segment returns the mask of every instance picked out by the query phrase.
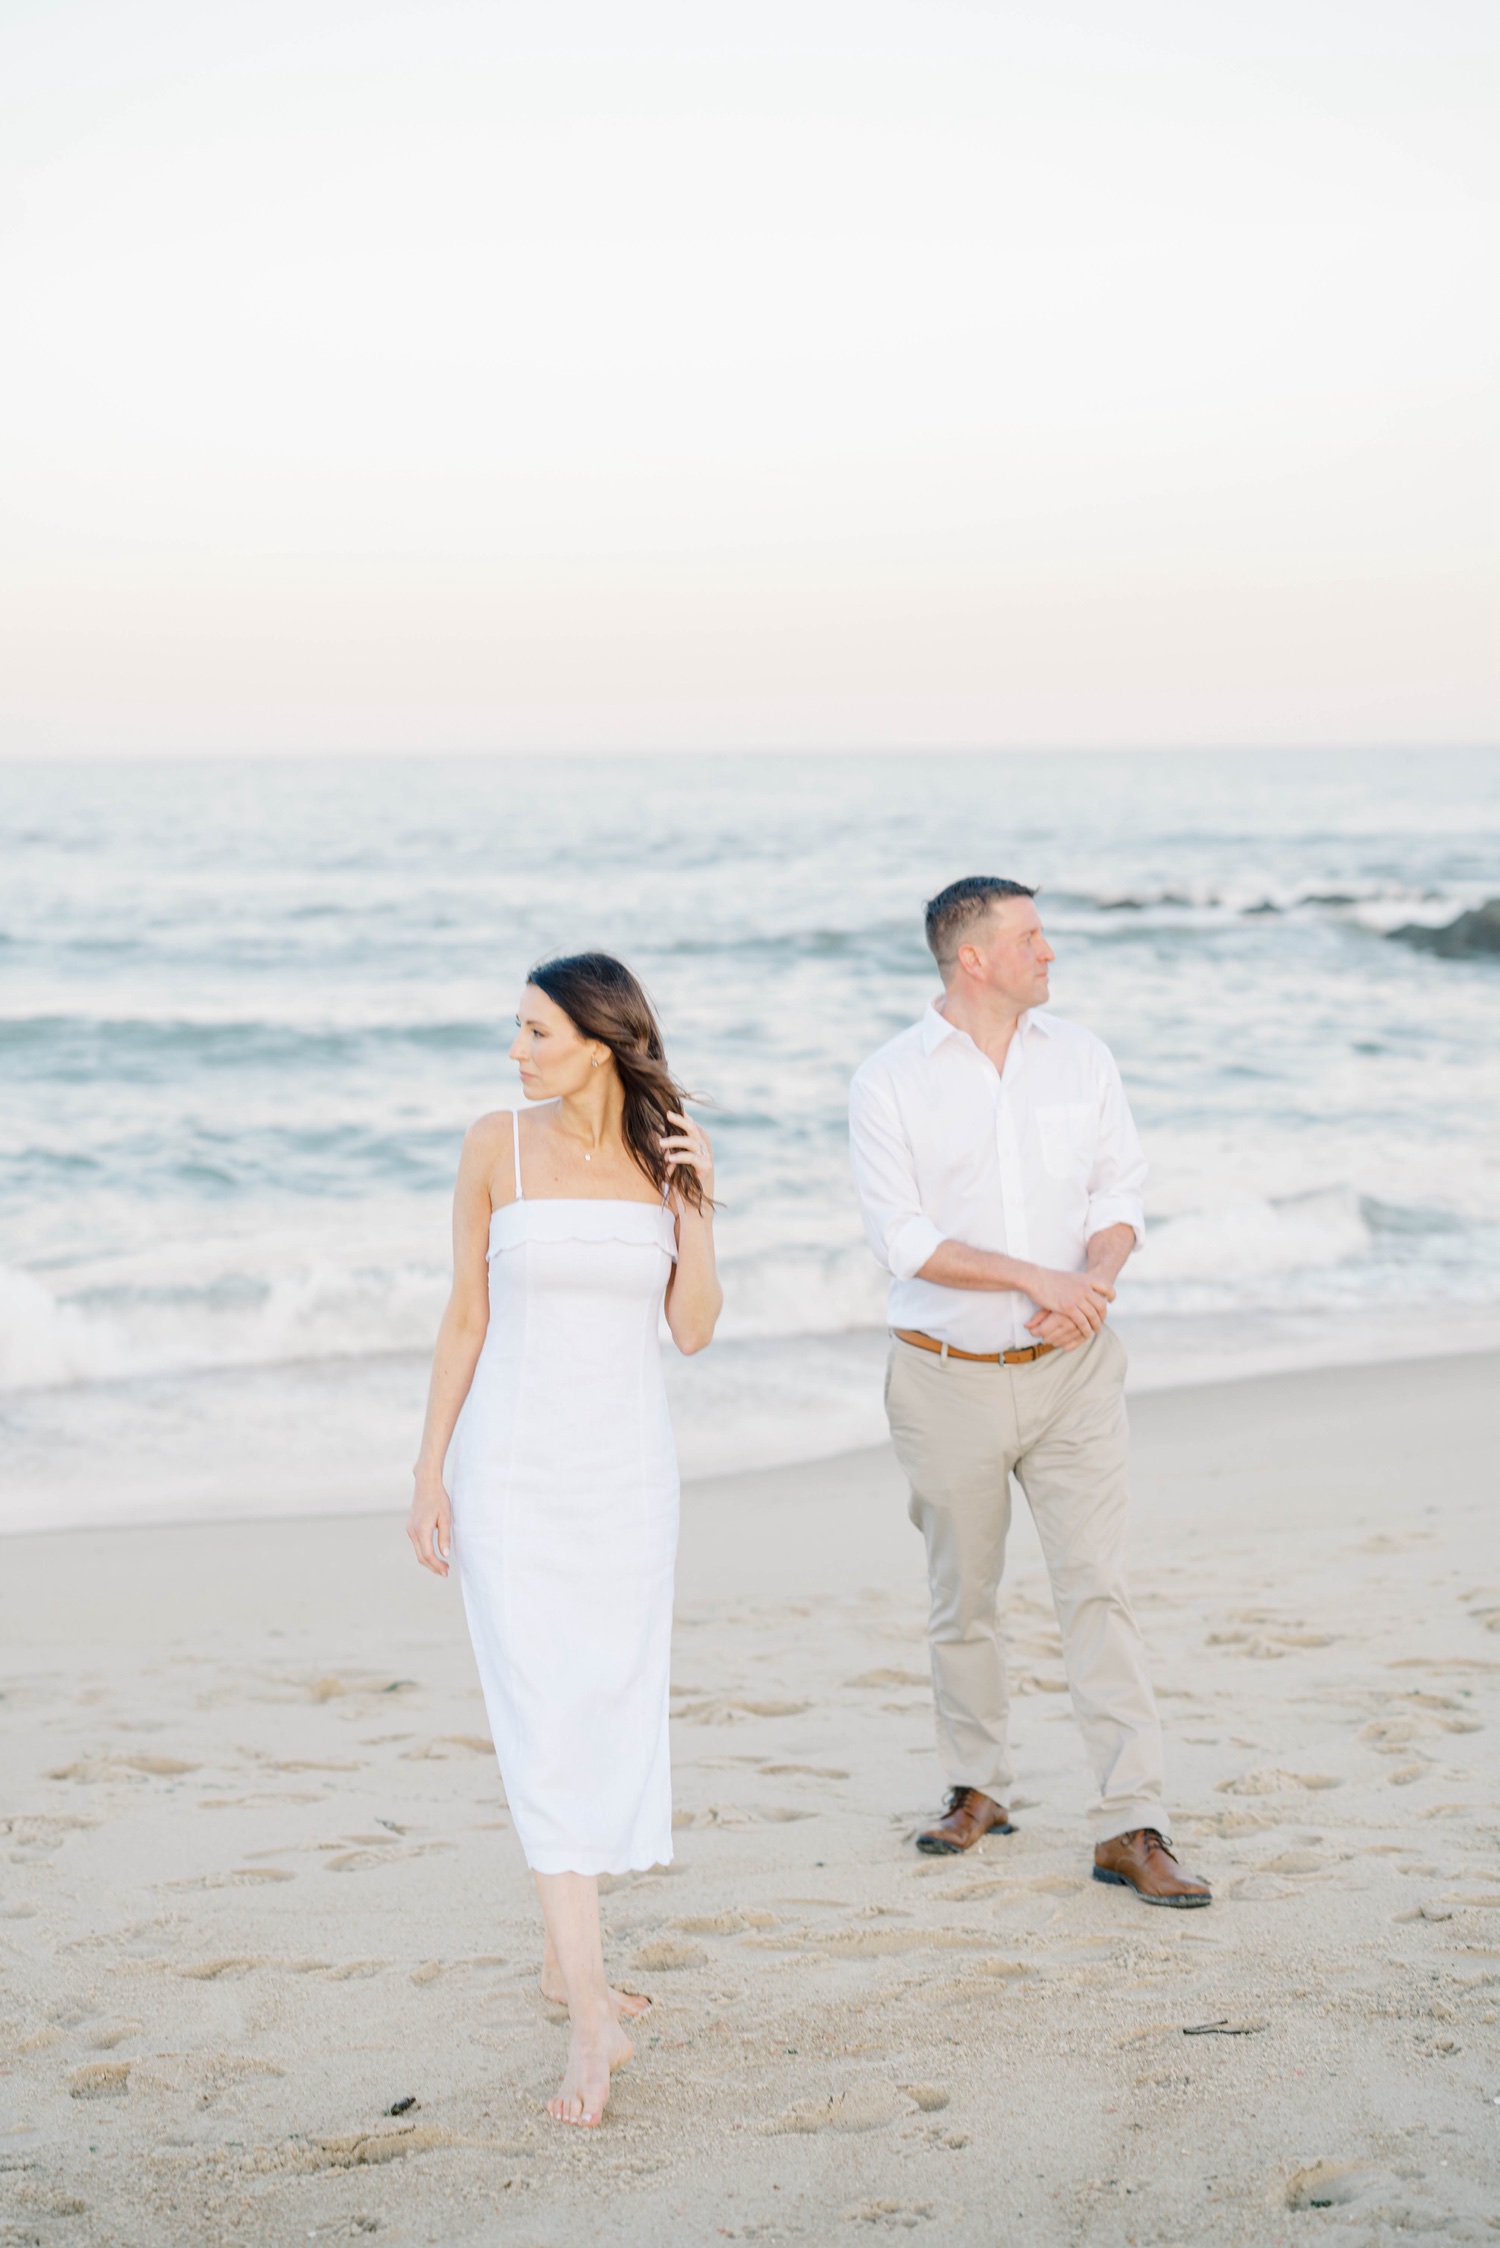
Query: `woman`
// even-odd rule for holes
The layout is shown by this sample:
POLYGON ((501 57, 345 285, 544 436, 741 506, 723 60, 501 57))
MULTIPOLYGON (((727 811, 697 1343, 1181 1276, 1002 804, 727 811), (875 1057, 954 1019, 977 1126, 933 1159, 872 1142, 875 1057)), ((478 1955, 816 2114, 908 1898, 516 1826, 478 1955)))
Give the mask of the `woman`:
POLYGON ((542 1991, 567 2003, 572 2031, 566 2073, 547 2111, 560 2123, 599 2124, 613 2071, 632 2055, 620 2020, 645 2008, 605 1982, 597 1879, 672 1858, 667 1710, 679 1484, 657 1340, 662 1305, 676 1347, 693 1354, 709 1343, 722 1304, 712 1237, 712 1151, 705 1133, 686 1117, 648 998, 628 968, 604 954, 584 954, 536 967, 523 993, 512 1055, 533 1113, 498 1111, 476 1122, 465 1139, 455 1192, 453 1291, 439 1331, 408 1532, 422 1565, 445 1577, 455 1553, 492 1732, 514 1822, 539 1892, 545 1928, 542 1991), (452 1512, 442 1469, 455 1430, 452 1512))

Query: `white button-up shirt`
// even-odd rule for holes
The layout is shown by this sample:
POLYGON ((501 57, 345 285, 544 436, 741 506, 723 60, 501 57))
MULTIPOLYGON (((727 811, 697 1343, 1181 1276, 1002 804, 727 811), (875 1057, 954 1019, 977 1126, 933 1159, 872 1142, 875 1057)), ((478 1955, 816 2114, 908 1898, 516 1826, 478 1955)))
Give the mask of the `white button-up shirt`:
POLYGON ((1029 1345, 1025 1323, 1039 1308, 1020 1292, 949 1288, 916 1276, 945 1239, 1068 1272, 1085 1270, 1088 1239, 1109 1226, 1127 1222, 1143 1241, 1145 1161, 1113 1056, 1091 1031, 1034 1009, 1020 1016, 1001 1070, 931 1003, 920 1021, 899 1034, 861 1065, 851 1087, 851 1145, 854 1180, 870 1245, 891 1276, 887 1311, 891 1326, 919 1330, 961 1349, 986 1353, 1029 1345))

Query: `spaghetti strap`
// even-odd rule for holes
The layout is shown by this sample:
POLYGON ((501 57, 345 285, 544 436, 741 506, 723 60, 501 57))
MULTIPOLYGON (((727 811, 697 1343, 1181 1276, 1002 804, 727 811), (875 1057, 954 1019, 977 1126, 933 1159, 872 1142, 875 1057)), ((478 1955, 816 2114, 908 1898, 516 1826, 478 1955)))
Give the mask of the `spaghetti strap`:
POLYGON ((519 1139, 520 1110, 512 1110, 512 1126, 515 1184, 515 1197, 517 1201, 524 1199, 522 1181, 519 1139))

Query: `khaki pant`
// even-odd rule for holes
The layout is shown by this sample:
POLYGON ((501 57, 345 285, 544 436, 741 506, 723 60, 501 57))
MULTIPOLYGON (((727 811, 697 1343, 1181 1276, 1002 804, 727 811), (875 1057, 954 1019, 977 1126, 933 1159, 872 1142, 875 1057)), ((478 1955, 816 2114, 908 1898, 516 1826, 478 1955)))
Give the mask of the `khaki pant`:
POLYGON ((1088 1816, 1096 1841, 1148 1825, 1166 1833, 1161 1730, 1126 1580, 1128 1430, 1123 1393, 1126 1352, 1108 1326, 1083 1348, 1013 1367, 942 1358, 893 1339, 885 1400, 896 1454, 912 1485, 910 1515, 926 1540, 931 1601, 929 1635, 940 1759, 950 1785, 968 1785, 1004 1802, 1015 1780, 1008 1739, 1009 1696, 996 1612, 1010 1513, 1009 1477, 1013 1471, 1032 1510, 1050 1575, 1072 1701, 1099 1789, 1088 1816))

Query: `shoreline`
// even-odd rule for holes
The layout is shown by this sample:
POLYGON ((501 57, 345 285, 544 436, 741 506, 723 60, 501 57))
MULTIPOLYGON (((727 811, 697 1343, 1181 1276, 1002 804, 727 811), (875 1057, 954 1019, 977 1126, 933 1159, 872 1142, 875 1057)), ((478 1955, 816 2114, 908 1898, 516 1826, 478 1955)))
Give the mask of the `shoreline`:
MULTIPOLYGON (((15 1394, 0 1401, 0 1430, 8 1427, 12 1464, 0 1472, 0 1541, 72 1530, 162 1527, 172 1523, 287 1522, 405 1511, 405 1478, 391 1463, 406 1456, 425 1392, 427 1358, 393 1352, 340 1360, 209 1370, 174 1379, 136 1376, 109 1384, 15 1394), (212 1470, 176 1454, 184 1423, 213 1426, 202 1401, 218 1386, 239 1400, 215 1446, 212 1470), (299 1471, 289 1477, 285 1443, 253 1449, 259 1432, 297 1426, 299 1471), (111 1459, 112 1506, 99 1507, 97 1457, 111 1459), (235 1434, 247 1436, 246 1457, 234 1465, 235 1434), (354 1459, 345 1455, 351 1429, 362 1443, 354 1459), (385 1418, 372 1427, 365 1409, 372 1401, 385 1418), (129 1409, 139 1416, 125 1425, 107 1416, 129 1409)), ((885 1440, 880 1391, 887 1333, 878 1327, 807 1339, 807 1369, 801 1396, 777 1392, 778 1367, 764 1371, 769 1393, 751 1405, 761 1368, 723 1352, 668 1364, 686 1488, 748 1474, 795 1473, 878 1447, 885 1440), (773 1445, 773 1457, 744 1466, 701 1466, 701 1427, 711 1424, 720 1450, 743 1428, 752 1448, 765 1451, 768 1425, 788 1422, 803 1435, 773 1445), (845 1440, 805 1442, 825 1380, 830 1417, 845 1440), (734 1368, 729 1393, 720 1395, 726 1367, 734 1368)), ((1119 1328, 1132 1357, 1126 1392, 1133 1404, 1151 1396, 1500 1353, 1500 1317, 1430 1322, 1417 1340, 1384 1322, 1283 1321, 1278 1336, 1251 1321, 1252 1339, 1223 1333, 1212 1348, 1183 1348, 1179 1323, 1123 1319, 1119 1328)))

